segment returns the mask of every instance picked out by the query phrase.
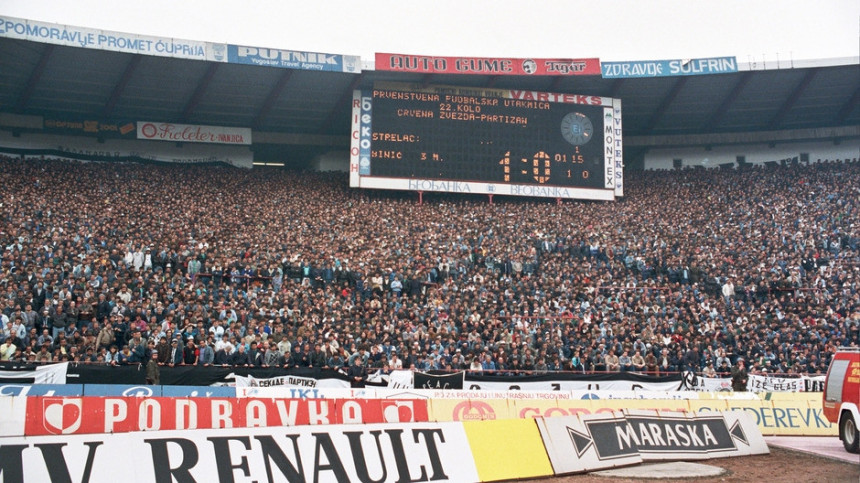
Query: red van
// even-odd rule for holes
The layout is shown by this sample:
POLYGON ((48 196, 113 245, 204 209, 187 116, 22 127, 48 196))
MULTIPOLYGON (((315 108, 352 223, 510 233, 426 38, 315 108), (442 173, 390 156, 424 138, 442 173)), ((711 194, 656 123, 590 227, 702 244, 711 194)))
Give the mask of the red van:
POLYGON ((839 435, 846 450, 852 453, 860 453, 860 432, 858 432, 858 423, 860 423, 860 347, 840 347, 832 360, 826 377, 823 395, 823 414, 831 423, 838 423, 839 435))

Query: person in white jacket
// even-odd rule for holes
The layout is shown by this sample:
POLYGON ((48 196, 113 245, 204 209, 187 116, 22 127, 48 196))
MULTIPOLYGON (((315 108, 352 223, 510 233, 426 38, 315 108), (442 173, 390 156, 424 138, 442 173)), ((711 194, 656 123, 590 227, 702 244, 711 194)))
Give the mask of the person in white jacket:
POLYGON ((727 306, 732 306, 732 301, 735 295, 735 287, 731 279, 727 279, 725 283, 723 284, 722 289, 722 294, 725 300, 727 306))
POLYGON ((144 253, 140 247, 137 247, 136 251, 133 254, 133 263, 135 270, 140 270, 143 268, 145 256, 144 253))

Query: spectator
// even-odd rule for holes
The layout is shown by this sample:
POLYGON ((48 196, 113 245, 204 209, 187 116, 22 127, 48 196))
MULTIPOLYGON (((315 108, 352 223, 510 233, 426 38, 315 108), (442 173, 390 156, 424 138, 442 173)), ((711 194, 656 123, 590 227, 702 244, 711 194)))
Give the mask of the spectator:
POLYGON ((160 385, 160 370, 158 360, 158 354, 155 352, 153 352, 146 366, 146 383, 149 385, 160 385))
POLYGON ((340 346, 345 360, 360 347, 383 346, 386 357, 397 350, 407 368, 439 338, 438 365, 453 364, 457 346, 463 355, 480 348, 484 371, 488 360, 500 370, 536 368, 542 357, 548 366, 580 371, 606 368, 605 354, 641 351, 648 372, 670 372, 743 357, 773 371, 816 374, 826 369, 835 346, 857 344, 860 309, 858 254, 860 218, 855 187, 860 183, 860 164, 856 160, 789 167, 630 173, 625 199, 610 203, 568 202, 560 204, 516 198, 489 205, 478 197, 432 194, 421 206, 405 200, 406 194, 348 189, 343 177, 310 173, 278 175, 227 168, 88 163, 0 157, 6 191, 14 192, 0 216, 0 280, 9 296, 4 316, 30 304, 33 324, 56 360, 107 347, 96 325, 110 321, 116 346, 129 345, 129 360, 145 363, 151 337, 190 338, 211 333, 228 356, 242 343, 247 350, 263 333, 277 343, 282 356, 327 342, 326 363, 340 346), (79 194, 70 199, 61 187, 73 184, 79 194), (206 191, 187 192, 178 186, 208 186, 206 191), (59 321, 73 310, 81 310, 68 321, 59 321), (174 216, 160 216, 170 206, 174 216), (48 171, 54 183, 43 181, 48 171))
POLYGON ((200 341, 199 353, 198 357, 197 364, 203 366, 208 366, 213 364, 215 357, 215 353, 213 349, 208 340, 204 338, 200 341))
POLYGON ((366 372, 364 366, 363 367, 364 361, 361 357, 352 358, 352 363, 349 367, 347 375, 353 388, 361 388, 365 387, 366 377, 366 372))
POLYGON ((182 351, 182 359, 181 364, 186 365, 193 365, 197 364, 198 356, 198 348, 195 346, 193 338, 189 338, 186 344, 182 351))
POLYGON ((745 367, 745 361, 742 359, 738 359, 736 366, 731 369, 732 385, 733 392, 743 392, 747 390, 748 375, 747 370, 745 367))

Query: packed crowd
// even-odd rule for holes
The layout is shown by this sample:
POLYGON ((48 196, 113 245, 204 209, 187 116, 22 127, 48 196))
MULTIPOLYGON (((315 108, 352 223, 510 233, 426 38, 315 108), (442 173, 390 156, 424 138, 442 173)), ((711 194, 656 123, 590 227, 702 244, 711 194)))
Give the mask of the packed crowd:
POLYGON ((634 371, 662 373, 684 370, 726 375, 738 359, 745 359, 751 373, 822 373, 837 346, 858 345, 860 302, 860 164, 856 159, 785 167, 628 173, 625 198, 614 202, 499 199, 432 194, 420 205, 413 194, 348 189, 345 175, 207 167, 78 162, 0 157, 4 193, 0 211, 0 280, 0 359, 41 362, 72 361, 112 364, 144 363, 154 356, 162 365, 243 365, 344 368, 359 358, 370 367, 518 372, 533 371, 634 371))

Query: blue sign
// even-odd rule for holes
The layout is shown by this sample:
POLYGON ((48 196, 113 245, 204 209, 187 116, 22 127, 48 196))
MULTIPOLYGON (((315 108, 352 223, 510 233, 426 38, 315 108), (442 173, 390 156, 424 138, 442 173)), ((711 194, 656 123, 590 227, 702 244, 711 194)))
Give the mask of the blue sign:
POLYGON ((0 384, 0 396, 82 396, 84 392, 83 385, 75 384, 0 384))
POLYGON ((122 396, 129 397, 158 397, 162 396, 162 386, 140 385, 94 384, 88 384, 84 386, 84 396, 118 397, 122 396))
POLYGON ((612 62, 601 62, 601 72, 603 78, 632 78, 678 76, 733 73, 737 71, 737 62, 735 57, 718 57, 713 58, 674 60, 636 61, 612 62))
POLYGON ((240 46, 227 44, 227 59, 228 63, 255 65, 304 70, 359 73, 361 69, 360 57, 343 55, 305 52, 254 47, 240 46))
POLYGON ((236 398, 236 393, 235 387, 219 386, 161 386, 161 395, 165 397, 223 397, 236 398))
POLYGON ((359 142, 359 175, 368 177, 371 173, 371 163, 370 159, 371 155, 371 145, 372 133, 371 129, 372 117, 372 92, 367 90, 362 90, 360 97, 360 127, 359 131, 360 135, 359 142))

